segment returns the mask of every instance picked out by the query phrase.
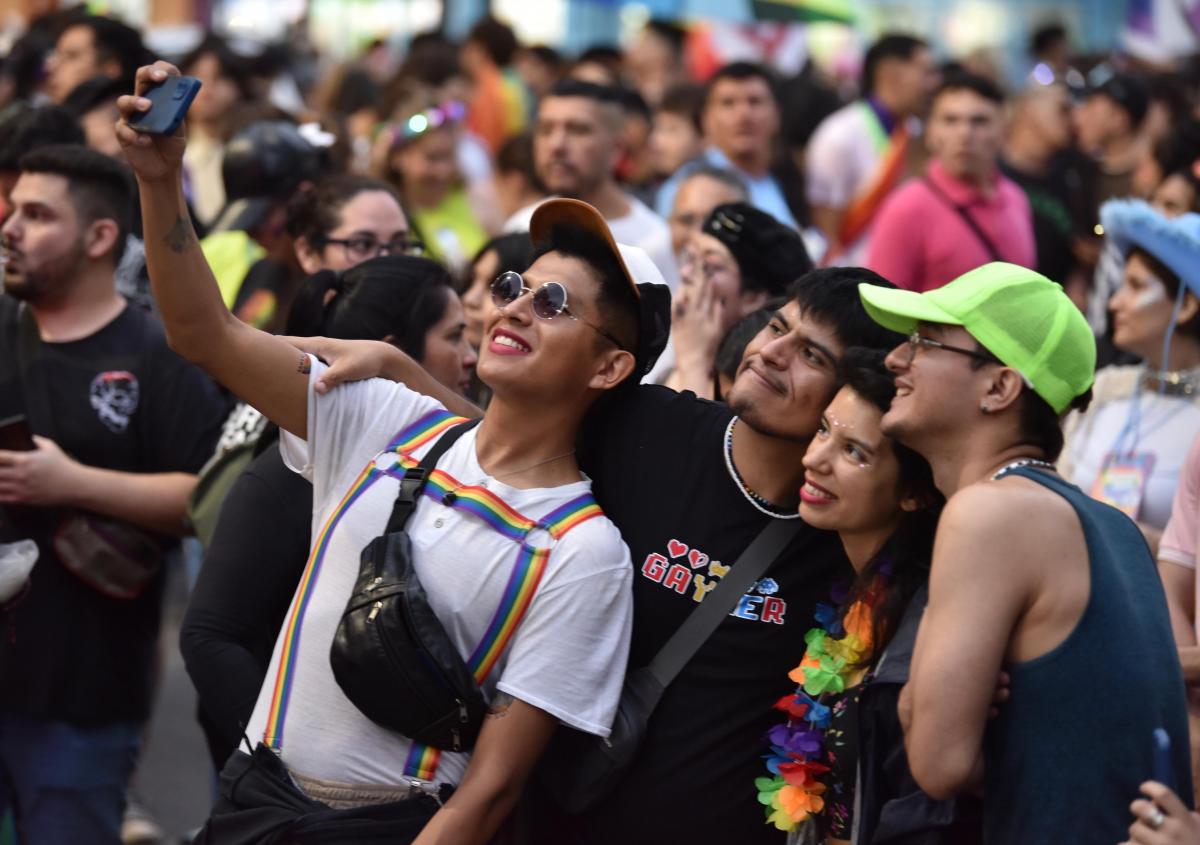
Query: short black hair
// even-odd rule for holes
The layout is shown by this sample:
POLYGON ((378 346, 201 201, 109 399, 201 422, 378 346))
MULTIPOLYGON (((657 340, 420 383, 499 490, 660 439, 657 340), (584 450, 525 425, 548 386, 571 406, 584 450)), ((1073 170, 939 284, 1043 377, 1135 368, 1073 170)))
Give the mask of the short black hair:
POLYGON ((965 90, 970 91, 985 99, 998 105, 1002 106, 1005 99, 1003 91, 991 80, 981 75, 959 71, 947 75, 935 92, 931 102, 936 100, 946 93, 965 90))
POLYGON ((920 38, 911 35, 898 33, 887 33, 876 40, 868 50, 865 57, 861 74, 861 89, 864 96, 874 92, 879 64, 888 59, 910 60, 918 50, 929 48, 927 42, 920 38))
POLYGON ((1068 34, 1064 25, 1058 22, 1052 22, 1039 27, 1033 31, 1030 41, 1030 52, 1032 56, 1037 57, 1041 55, 1051 48, 1067 40, 1068 34))
POLYGON ((85 135, 76 118, 62 106, 44 105, 37 107, 20 106, 17 111, 0 123, 0 171, 13 172, 19 170, 20 159, 29 152, 49 145, 68 144, 85 145, 85 135))
POLYGON ((897 287, 873 271, 858 267, 828 267, 811 270, 793 282, 788 292, 789 299, 796 302, 803 314, 833 328, 843 348, 857 346, 890 351, 905 341, 903 335, 885 328, 870 317, 861 301, 857 285, 864 283, 889 288, 897 287))
POLYGON ((31 151, 20 159, 19 168, 22 173, 58 175, 66 179, 71 200, 81 221, 87 225, 101 219, 111 219, 117 223, 118 235, 113 251, 114 266, 120 262, 132 223, 133 184, 126 166, 111 158, 79 144, 61 144, 47 146, 31 151))
POLYGON ((98 59, 101 63, 116 59, 120 67, 120 78, 131 91, 137 68, 153 61, 153 55, 145 46, 139 31, 114 18, 100 15, 68 16, 61 32, 81 26, 90 30, 98 59))
POLYGON ((644 29, 667 43, 671 50, 675 53, 677 57, 682 56, 684 49, 687 34, 687 30, 673 22, 662 19, 653 18, 645 24, 644 29))
POLYGON ((688 83, 681 83, 670 86, 664 93, 658 107, 658 111, 683 117, 691 121, 697 132, 702 131, 701 122, 701 115, 705 98, 705 92, 704 87, 688 83))
POLYGON ((753 79, 760 79, 765 82, 777 106, 780 102, 778 81, 775 75, 764 64, 748 61, 736 61, 725 65, 717 70, 710 78, 705 87, 703 103, 703 108, 707 109, 713 91, 720 82, 725 80, 742 81, 753 79))
POLYGON ((519 46, 515 33, 508 24, 489 14, 479 19, 470 30, 465 41, 475 43, 482 47, 496 65, 503 68, 510 64, 519 46))
POLYGON ((556 82, 547 94, 547 98, 552 97, 578 97, 592 100, 598 103, 615 106, 624 109, 619 89, 612 87, 570 77, 566 77, 556 82))
POLYGON ((552 225, 546 238, 534 243, 531 264, 541 257, 551 252, 580 260, 590 268, 598 284, 597 308, 600 315, 600 325, 616 337, 626 351, 635 352, 638 347, 639 310, 637 298, 618 260, 604 239, 584 227, 566 224, 552 225))

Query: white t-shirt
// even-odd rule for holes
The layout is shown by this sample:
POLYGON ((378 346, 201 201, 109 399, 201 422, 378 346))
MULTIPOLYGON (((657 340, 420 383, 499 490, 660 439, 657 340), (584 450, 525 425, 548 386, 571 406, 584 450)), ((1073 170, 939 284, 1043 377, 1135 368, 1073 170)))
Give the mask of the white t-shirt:
MULTIPOLYGON (((394 469, 398 456, 391 449, 398 434, 442 407, 437 402, 398 384, 379 379, 341 386, 320 397, 311 387, 324 367, 314 359, 309 389, 308 442, 285 433, 280 446, 286 463, 312 481, 314 490, 313 553, 282 628, 247 733, 257 741, 271 728, 284 761, 295 773, 348 784, 402 784, 413 774, 404 770, 413 745, 408 739, 369 720, 343 694, 332 673, 329 656, 332 640, 357 576, 361 550, 385 529, 398 489, 398 474, 367 473, 367 467, 394 469), (289 643, 294 654, 285 709, 276 693, 281 654, 289 643)), ((606 737, 614 717, 625 671, 632 620, 631 565, 628 550, 612 523, 601 515, 577 524, 554 544, 540 584, 513 638, 482 686, 486 699, 501 690, 583 731, 606 737)), ((465 660, 470 658, 496 612, 522 546, 469 512, 423 496, 407 526, 414 550, 414 566, 432 607, 465 660)), ((535 522, 591 490, 589 480, 552 488, 518 490, 489 477, 477 464, 475 428, 462 436, 440 460, 437 467, 461 484, 485 487, 514 511, 535 522)), ((444 752, 433 780, 458 784, 468 764, 470 754, 444 752)), ((546 532, 535 530, 528 535, 531 544, 545 546, 546 532)), ((437 438, 412 452, 418 460, 437 438)))
MULTIPOLYGON (((645 250, 662 274, 664 279, 673 292, 677 289, 679 278, 678 267, 672 249, 668 224, 651 209, 631 194, 624 195, 630 206, 630 212, 619 218, 606 220, 616 242, 645 250)), ((503 229, 506 233, 528 231, 533 212, 541 204, 540 200, 515 212, 505 223, 503 229)))

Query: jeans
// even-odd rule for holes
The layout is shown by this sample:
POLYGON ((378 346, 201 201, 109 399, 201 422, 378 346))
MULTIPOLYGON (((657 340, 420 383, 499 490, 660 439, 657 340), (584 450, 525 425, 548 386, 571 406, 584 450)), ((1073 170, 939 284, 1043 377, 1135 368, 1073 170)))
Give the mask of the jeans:
POLYGON ((15 810, 19 845, 39 845, 43 843, 70 843, 74 845, 118 845, 125 802, 125 789, 135 764, 142 727, 136 722, 87 727, 0 712, 0 818, 8 807, 15 810))

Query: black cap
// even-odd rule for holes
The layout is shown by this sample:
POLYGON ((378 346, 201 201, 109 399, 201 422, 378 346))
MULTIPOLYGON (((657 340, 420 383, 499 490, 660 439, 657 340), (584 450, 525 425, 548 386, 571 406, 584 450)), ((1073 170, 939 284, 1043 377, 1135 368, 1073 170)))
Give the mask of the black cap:
POLYGON ((249 125, 232 138, 225 147, 222 169, 227 204, 212 227, 213 231, 249 230, 262 221, 274 203, 288 200, 303 183, 316 180, 321 172, 322 152, 302 135, 297 126, 285 121, 259 121, 249 125))
POLYGON ((1148 110, 1150 102, 1150 92, 1146 83, 1141 77, 1126 73, 1114 73, 1089 90, 1088 96, 1103 95, 1114 101, 1129 114, 1131 124, 1134 129, 1140 126, 1148 110))
POLYGON ((751 290, 763 290, 773 297, 784 295, 793 281, 814 268, 802 239, 796 230, 780 222, 770 215, 746 203, 739 202, 719 205, 710 213, 701 230, 722 242, 731 252, 740 270, 743 288, 751 290))

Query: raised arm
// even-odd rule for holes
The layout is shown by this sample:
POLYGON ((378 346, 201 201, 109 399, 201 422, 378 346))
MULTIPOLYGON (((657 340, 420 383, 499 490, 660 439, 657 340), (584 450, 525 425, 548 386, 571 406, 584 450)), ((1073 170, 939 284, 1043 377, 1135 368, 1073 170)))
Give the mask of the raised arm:
POLYGON ((910 768, 920 787, 935 799, 945 799, 974 786, 981 770, 982 739, 1010 635, 1022 613, 1030 587, 1023 578, 1023 569, 1013 566, 1026 550, 1014 550, 1013 522, 994 494, 1000 491, 969 488, 956 495, 947 506, 940 521, 930 578, 929 601, 919 630, 908 683, 901 702, 900 713, 910 768))
POLYGON ((203 255, 186 207, 182 185, 182 157, 186 145, 183 125, 170 137, 135 132, 125 121, 135 113, 149 109, 149 101, 139 95, 180 72, 164 61, 138 69, 135 96, 123 96, 117 101, 121 116, 116 133, 138 181, 143 219, 147 267, 154 295, 171 347, 287 431, 307 437, 307 358, 285 341, 243 324, 228 311, 203 255))

